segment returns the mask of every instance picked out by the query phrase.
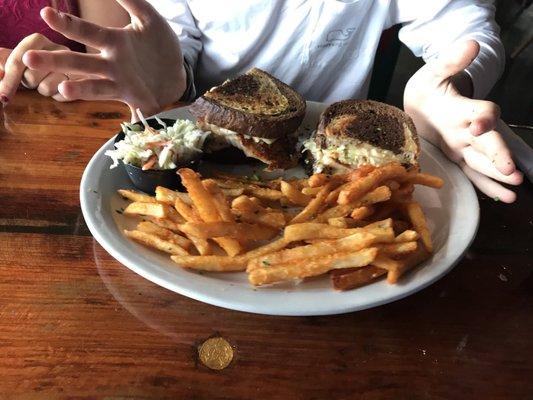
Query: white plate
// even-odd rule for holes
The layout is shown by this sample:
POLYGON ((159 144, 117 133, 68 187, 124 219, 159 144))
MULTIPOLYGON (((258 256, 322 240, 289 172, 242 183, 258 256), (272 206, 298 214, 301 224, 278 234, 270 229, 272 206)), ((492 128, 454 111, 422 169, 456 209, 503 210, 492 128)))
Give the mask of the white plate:
MULTIPOLYGON (((444 189, 438 190, 418 186, 414 197, 423 205, 434 240, 435 252, 432 258, 408 274, 397 285, 389 285, 383 280, 367 286, 346 292, 337 292, 333 290, 327 277, 314 278, 298 284, 284 284, 255 289, 247 281, 245 273, 211 273, 201 274, 178 267, 165 255, 149 249, 126 238, 121 232, 123 228, 132 228, 132 221, 115 212, 126 204, 115 192, 121 188, 133 188, 123 168, 109 169, 111 160, 103 154, 114 145, 111 138, 93 157, 84 171, 80 187, 81 208, 88 227, 95 238, 113 257, 133 271, 153 282, 170 290, 200 301, 230 309, 270 315, 322 315, 344 313, 373 307, 405 297, 426 287, 446 274, 460 259, 474 238, 479 220, 479 205, 473 187, 457 166, 446 159, 438 149, 422 140, 421 166, 423 171, 442 177, 445 182, 444 189)), ((313 127, 324 105, 317 103, 308 102, 308 110, 303 127, 313 127)), ((166 112, 160 115, 169 118, 192 118, 185 107, 166 112)))

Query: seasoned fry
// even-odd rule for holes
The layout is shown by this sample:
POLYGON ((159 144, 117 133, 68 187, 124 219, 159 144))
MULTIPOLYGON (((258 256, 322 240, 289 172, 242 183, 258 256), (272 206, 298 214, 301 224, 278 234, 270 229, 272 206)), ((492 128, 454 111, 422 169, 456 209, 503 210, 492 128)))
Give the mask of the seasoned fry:
POLYGON ((227 188, 221 188, 221 190, 224 194, 225 195, 229 197, 236 197, 241 195, 244 193, 244 189, 242 188, 231 188, 233 189, 227 188))
POLYGON ((346 188, 339 193, 338 204, 348 204, 357 200, 367 193, 379 186, 382 182, 403 177, 406 173, 405 168, 398 163, 391 163, 379 168, 377 168, 370 172, 365 176, 359 179, 351 181, 346 188))
POLYGON ((234 238, 238 240, 246 241, 247 240, 256 241, 272 239, 277 233, 275 230, 262 226, 244 223, 216 222, 195 223, 189 222, 180 226, 181 230, 188 235, 204 239, 226 237, 234 238))
POLYGON ((212 197, 202 183, 197 173, 190 169, 186 168, 182 168, 177 171, 182 180, 182 183, 186 188, 201 218, 207 222, 213 222, 218 221, 221 219, 212 197))
POLYGON ((372 265, 369 265, 357 268, 338 269, 330 271, 331 281, 335 290, 348 290, 363 286, 368 284, 387 273, 387 270, 382 269, 372 265))
POLYGON ((418 172, 409 172, 405 178, 406 181, 412 184, 418 184, 434 188, 439 189, 444 185, 444 181, 440 178, 432 175, 418 172))
POLYGON ((395 191, 394 192, 392 196, 392 200, 396 202, 407 202, 411 200, 412 195, 414 191, 414 185, 410 183, 403 183, 400 187, 400 188, 395 191))
POLYGON ((387 281, 392 284, 396 283, 402 275, 410 269, 423 262, 428 259, 432 255, 422 246, 417 246, 416 250, 405 258, 398 260, 394 260, 379 254, 373 262, 374 265, 380 268, 386 269, 388 271, 387 276, 387 281))
POLYGON ((269 254, 250 260, 246 271, 248 271, 265 266, 283 263, 287 263, 291 261, 306 258, 311 259, 344 251, 354 251, 359 250, 372 244, 376 237, 370 233, 364 232, 359 232, 341 239, 330 241, 324 241, 314 244, 296 247, 269 254))
POLYGON ((370 264, 376 256, 378 251, 377 248, 366 248, 362 250, 335 254, 317 258, 312 260, 305 259, 298 262, 292 262, 284 264, 272 265, 264 265, 263 267, 254 269, 250 271, 248 276, 250 283, 256 286, 272 283, 315 276, 323 274, 332 269, 341 268, 346 268, 346 265, 357 267, 370 264))
POLYGON ((389 244, 382 244, 378 245, 379 253, 393 258, 414 252, 417 248, 417 244, 416 241, 410 241, 408 242, 401 242, 389 244))
POLYGON ((144 216, 143 219, 144 219, 151 222, 156 225, 171 231, 176 232, 181 232, 179 226, 181 224, 178 224, 168 219, 164 218, 159 218, 148 216, 144 216))
POLYGON ((222 221, 229 222, 234 222, 234 218, 227 200, 225 196, 214 180, 210 179, 205 179, 207 180, 202 181, 204 185, 208 191, 213 197, 218 211, 222 221))
POLYGON ((341 238, 362 232, 368 232, 378 237, 380 241, 391 242, 394 240, 394 234, 391 227, 379 226, 346 229, 334 227, 327 224, 317 223, 303 223, 286 226, 284 233, 285 239, 289 242, 294 242, 311 239, 336 239, 341 238))
POLYGON ((176 244, 183 248, 188 250, 192 246, 192 242, 188 239, 168 229, 166 229, 152 222, 148 221, 142 221, 137 226, 137 230, 147 233, 155 235, 163 239, 176 244))
POLYGON ((245 189, 244 193, 263 199, 271 201, 277 201, 281 199, 282 195, 281 191, 269 188, 259 187, 260 186, 251 185, 245 189))
POLYGON ((283 195, 293 204, 305 207, 311 201, 311 197, 304 194, 294 186, 290 183, 285 181, 281 181, 280 187, 283 195))
POLYGON ((368 206, 364 206, 358 207, 354 209, 353 210, 350 215, 353 220, 362 220, 369 217, 370 216, 374 213, 375 209, 372 205, 366 205, 368 206))
POLYGON ((247 259, 243 255, 235 257, 211 255, 206 256, 171 256, 171 259, 182 268, 186 268, 205 271, 220 272, 231 272, 244 271, 246 268, 247 259))
POLYGON ((167 218, 170 207, 164 204, 158 203, 132 202, 127 206, 123 212, 123 214, 128 215, 139 215, 152 216, 158 218, 167 218))
POLYGON ((320 208, 324 205, 324 201, 328 194, 332 185, 331 182, 323 186, 323 187, 314 199, 311 200, 303 210, 290 221, 290 225, 291 224, 301 223, 310 220, 313 216, 319 212, 320 208))
POLYGON ((405 205, 405 209, 413 226, 415 231, 419 234, 422 242, 425 248, 429 253, 433 253, 433 246, 431 237, 424 214, 418 202, 410 202, 405 205))
POLYGON ((187 251, 175 243, 162 239, 156 235, 136 230, 123 230, 124 234, 128 237, 137 241, 143 244, 156 249, 170 254, 183 255, 188 255, 187 251))
POLYGON ((177 198, 176 197, 174 206, 177 211, 186 221, 191 222, 202 222, 202 220, 196 211, 196 210, 193 209, 191 205, 186 204, 181 198, 177 198))
POLYGON ((283 238, 277 240, 260 247, 241 255, 235 257, 221 256, 175 256, 171 257, 173 261, 180 265, 181 267, 207 271, 225 272, 238 271, 244 271, 250 259, 259 257, 259 256, 283 249, 287 244, 283 238))
POLYGON ((302 193, 308 196, 316 196, 322 188, 323 187, 320 186, 316 187, 305 187, 302 189, 302 193))
POLYGON ((138 192, 130 190, 121 189, 117 191, 123 198, 136 202, 156 203, 156 199, 154 197, 138 192))
POLYGON ((244 222, 252 224, 258 224, 266 226, 276 230, 284 228, 286 224, 286 220, 284 215, 282 212, 274 211, 267 211, 256 213, 242 213, 238 211, 235 211, 236 219, 237 222, 244 222))
POLYGON ((253 201, 249 197, 245 195, 241 195, 232 201, 231 208, 236 211, 242 213, 250 213, 252 214, 260 211, 260 207, 256 204, 258 203, 253 201))
POLYGON ((176 198, 178 197, 182 200, 187 204, 192 204, 191 200, 188 194, 175 191, 166 188, 161 186, 157 186, 155 192, 155 197, 158 202, 163 203, 170 205, 174 205, 176 198))
POLYGON ((349 222, 349 218, 341 217, 332 217, 334 218, 329 218, 327 222, 328 222, 329 225, 341 228, 347 228, 349 227, 348 220, 349 222))
POLYGON ((412 230, 405 230, 393 240, 397 243, 405 242, 409 242, 418 240, 419 236, 417 232, 412 230))

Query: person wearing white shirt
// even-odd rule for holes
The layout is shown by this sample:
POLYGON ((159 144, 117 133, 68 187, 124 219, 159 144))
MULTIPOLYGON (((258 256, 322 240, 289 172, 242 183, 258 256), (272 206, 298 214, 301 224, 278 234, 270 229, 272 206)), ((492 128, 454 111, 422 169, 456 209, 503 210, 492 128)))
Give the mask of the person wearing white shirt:
POLYGON ((329 103, 342 99, 366 97, 373 63, 382 31, 401 22, 399 39, 427 63, 409 80, 404 93, 404 107, 413 119, 420 134, 441 148, 467 175, 481 191, 504 202, 514 202, 516 195, 498 182, 514 185, 521 184, 523 177, 515 166, 509 150, 496 128, 500 111, 494 103, 482 100, 502 73, 505 55, 494 19, 494 7, 491 2, 480 0, 247 0, 153 0, 150 4, 144 0, 117 0, 131 16, 131 24, 122 29, 100 27, 69 15, 58 13, 47 7, 41 15, 51 28, 70 38, 100 50, 99 54, 92 55, 63 52, 29 51, 21 59, 29 68, 87 74, 90 78, 60 83, 59 92, 67 99, 115 99, 127 103, 131 109, 140 108, 146 114, 158 111, 163 106, 183 98, 189 100, 227 79, 259 66, 293 87, 307 99, 329 103))

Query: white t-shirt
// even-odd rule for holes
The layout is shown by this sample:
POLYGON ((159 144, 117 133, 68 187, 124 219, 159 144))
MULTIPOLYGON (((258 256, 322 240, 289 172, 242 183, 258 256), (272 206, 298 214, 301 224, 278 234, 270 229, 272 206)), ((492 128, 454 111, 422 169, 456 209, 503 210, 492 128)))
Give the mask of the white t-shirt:
POLYGON ((259 67, 292 86, 308 100, 331 102, 343 99, 366 97, 373 63, 382 31, 398 23, 404 24, 398 36, 414 53, 427 61, 435 57, 457 39, 476 39, 481 45, 481 53, 467 70, 474 83, 474 98, 485 97, 504 69, 504 51, 498 35, 499 30, 494 20, 494 7, 491 1, 475 0, 212 0, 151 0, 152 5, 166 18, 179 37, 185 59, 193 69, 198 94, 254 67, 259 67))

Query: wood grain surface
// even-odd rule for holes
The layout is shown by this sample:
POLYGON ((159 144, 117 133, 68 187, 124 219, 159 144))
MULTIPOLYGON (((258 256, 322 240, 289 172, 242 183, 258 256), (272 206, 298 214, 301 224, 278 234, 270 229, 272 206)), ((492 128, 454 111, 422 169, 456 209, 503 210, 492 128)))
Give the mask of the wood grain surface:
POLYGON ((21 92, 3 112, 0 123, 0 399, 419 399, 533 399, 533 206, 533 186, 526 182, 519 190, 519 200, 513 205, 501 204, 481 196, 481 224, 474 245, 451 273, 430 287, 403 300, 366 311, 327 317, 270 317, 231 311, 197 302, 154 285, 119 264, 98 245, 88 231, 81 214, 78 191, 81 174, 92 155, 118 128, 120 121, 129 119, 127 108, 115 102, 59 104, 30 92, 21 92), (222 371, 209 370, 198 361, 197 346, 213 335, 223 336, 234 348, 234 361, 222 371))

